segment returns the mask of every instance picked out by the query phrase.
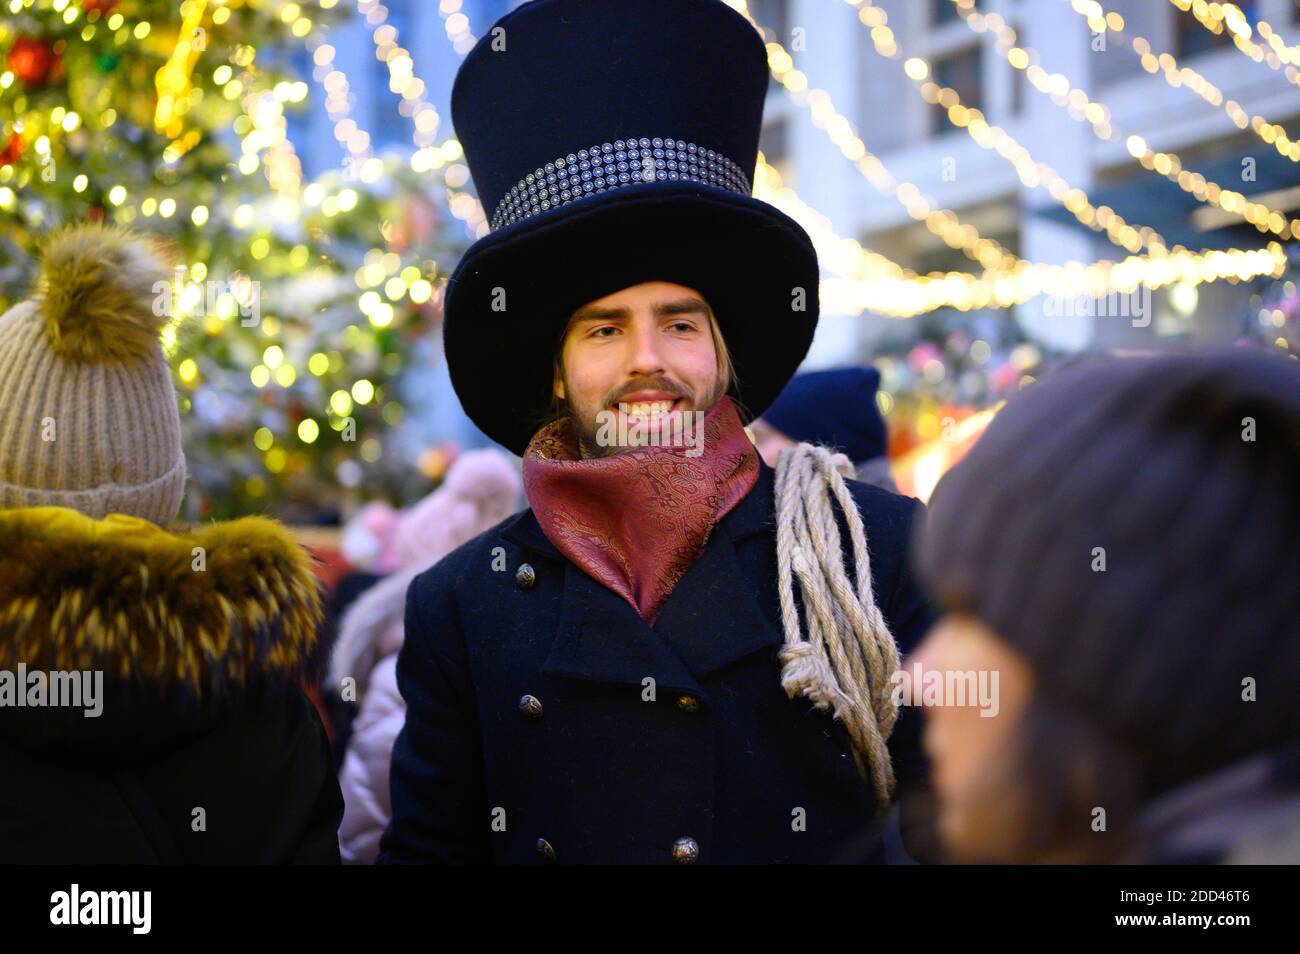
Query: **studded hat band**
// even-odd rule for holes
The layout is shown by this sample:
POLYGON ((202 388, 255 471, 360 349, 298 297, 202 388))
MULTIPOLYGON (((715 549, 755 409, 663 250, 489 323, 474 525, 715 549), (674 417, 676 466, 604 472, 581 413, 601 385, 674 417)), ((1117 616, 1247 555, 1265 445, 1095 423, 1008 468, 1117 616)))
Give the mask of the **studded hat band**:
POLYGON ((678 139, 640 138, 605 142, 558 158, 536 169, 515 185, 499 202, 491 218, 490 226, 494 230, 515 223, 552 208, 562 206, 590 194, 655 180, 687 180, 718 187, 744 195, 751 195, 751 185, 739 166, 721 153, 678 139))

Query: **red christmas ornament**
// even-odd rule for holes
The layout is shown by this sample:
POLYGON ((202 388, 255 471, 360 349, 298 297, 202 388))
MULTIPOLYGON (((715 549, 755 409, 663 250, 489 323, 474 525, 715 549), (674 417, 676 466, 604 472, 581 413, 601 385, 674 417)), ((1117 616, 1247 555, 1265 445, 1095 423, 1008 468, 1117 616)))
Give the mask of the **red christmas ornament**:
POLYGON ((92 206, 88 211, 87 216, 90 221, 103 221, 104 217, 104 209, 100 206, 92 206))
POLYGON ((28 88, 39 88, 54 78, 61 65, 61 58, 50 45, 41 39, 29 36, 19 36, 11 45, 7 59, 7 66, 28 88))
POLYGON ((14 132, 0 152, 0 165, 10 165, 16 163, 23 153, 24 149, 24 143, 18 133, 14 132))
POLYGON ((98 12, 102 15, 110 14, 118 5, 119 0, 84 0, 83 7, 86 13, 98 12))

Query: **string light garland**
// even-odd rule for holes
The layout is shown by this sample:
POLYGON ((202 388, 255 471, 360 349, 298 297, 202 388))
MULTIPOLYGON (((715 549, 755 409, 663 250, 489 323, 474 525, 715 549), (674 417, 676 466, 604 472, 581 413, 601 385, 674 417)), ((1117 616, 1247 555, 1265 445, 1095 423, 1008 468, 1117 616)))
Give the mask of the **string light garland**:
POLYGON ((1171 88, 1186 88, 1214 107, 1225 112, 1239 129, 1248 130, 1290 160, 1300 162, 1300 143, 1290 137, 1285 128, 1258 115, 1251 115, 1235 100, 1226 98, 1221 90, 1195 69, 1182 64, 1169 52, 1156 53, 1148 39, 1140 34, 1126 34, 1123 17, 1113 11, 1106 11, 1097 0, 1071 0, 1072 9, 1087 20, 1093 33, 1108 33, 1138 56, 1144 70, 1153 75, 1160 73, 1171 88))
POLYGON ((1106 141, 1123 141, 1128 151, 1144 169, 1162 176, 1202 202, 1243 218, 1261 232, 1300 238, 1300 221, 1294 220, 1262 203, 1252 201, 1239 191, 1228 189, 1198 173, 1185 169, 1183 161, 1174 151, 1154 151, 1140 135, 1122 135, 1111 124, 1109 110, 1060 73, 1049 73, 1034 61, 1036 53, 1019 45, 1016 32, 997 14, 984 15, 974 10, 974 0, 951 0, 958 6, 958 12, 972 29, 981 32, 992 30, 997 37, 999 52, 1013 68, 1024 70, 1031 84, 1059 105, 1068 106, 1069 115, 1079 121, 1088 123, 1095 136, 1106 141))
MULTIPOLYGON (((842 153, 880 193, 899 202, 913 219, 922 222, 928 231, 986 268, 1009 268, 1019 261, 1018 257, 994 240, 982 236, 972 224, 962 222, 955 212, 941 207, 925 196, 914 183, 898 180, 881 160, 868 149, 849 119, 837 111, 828 93, 820 89, 809 89, 806 75, 794 67, 793 58, 778 40, 766 41, 769 65, 773 75, 797 104, 809 110, 814 125, 823 130, 842 153)), ((747 0, 726 0, 729 5, 745 16, 762 36, 773 35, 754 20, 748 9, 747 0)))
MULTIPOLYGON (((453 137, 435 145, 435 137, 440 121, 437 109, 424 98, 425 84, 414 75, 414 65, 410 52, 397 45, 399 31, 387 22, 388 10, 377 0, 358 0, 358 9, 373 28, 372 36, 377 58, 386 64, 390 78, 390 89, 403 97, 397 111, 411 120, 416 128, 412 139, 417 147, 410 160, 412 169, 417 172, 440 171, 452 214, 464 223, 468 233, 477 239, 488 233, 489 228, 486 215, 474 199, 461 189, 469 180, 468 168, 457 160, 463 156, 460 144, 453 137)), ((458 0, 444 0, 439 10, 450 24, 460 5, 458 0)), ((459 13, 467 36, 468 19, 459 13)), ((473 46, 472 38, 469 47, 456 49, 463 54, 473 46)), ((449 25, 448 38, 456 43, 449 25)))
MULTIPOLYGON (((1147 247, 1155 255, 1167 250, 1167 243, 1155 230, 1145 226, 1135 228, 1108 206, 1094 206, 1083 189, 1074 187, 1050 166, 1034 159, 1026 148, 999 126, 988 123, 981 110, 963 105, 957 90, 941 86, 929 79, 930 69, 928 62, 918 57, 910 57, 903 62, 904 73, 916 84, 927 102, 944 107, 948 123, 964 130, 981 147, 995 151, 1013 165, 1022 182, 1029 188, 1044 187, 1049 195, 1088 229, 1104 233, 1111 242, 1134 254, 1147 247)), ((892 59, 902 55, 884 10, 873 5, 870 0, 845 0, 849 5, 859 9, 859 21, 869 30, 874 47, 884 57, 892 59)))
POLYGON ((364 182, 374 181, 382 170, 382 162, 374 157, 370 135, 351 118, 352 94, 348 76, 334 65, 336 50, 332 44, 317 41, 313 38, 307 45, 314 60, 313 78, 325 92, 324 106, 333 126, 334 137, 347 152, 347 161, 364 182))
POLYGON ((398 110, 401 115, 410 119, 415 128, 412 138, 418 149, 434 143, 440 118, 436 109, 425 98, 426 84, 414 74, 414 64, 410 52, 398 44, 398 29, 387 21, 388 11, 379 0, 358 0, 357 7, 369 25, 373 26, 372 37, 377 58, 385 63, 389 76, 389 89, 401 97, 398 110))
MULTIPOLYGON (((1063 297, 1096 298, 1130 293, 1140 287, 1159 288, 1179 282, 1192 285, 1219 280, 1241 281, 1263 274, 1280 275, 1287 262, 1281 244, 1271 242, 1265 249, 1192 252, 1178 246, 1171 252, 1159 247, 1151 256, 1134 255, 1122 260, 1052 265, 1026 262, 1009 253, 998 259, 1005 267, 990 268, 978 275, 962 272, 935 273, 924 277, 854 240, 836 235, 828 219, 802 201, 760 153, 754 174, 755 196, 788 214, 805 228, 817 249, 819 260, 832 276, 821 283, 822 302, 829 313, 858 314, 868 311, 904 319, 945 307, 966 311, 986 307, 1006 308, 1044 294, 1063 297)), ((769 58, 786 55, 785 76, 796 73, 788 53, 779 43, 768 44, 769 58)), ((447 34, 454 44, 457 36, 470 36, 467 22, 447 34)), ((460 0, 444 0, 439 11, 459 12, 460 0)), ((748 17, 746 0, 726 0, 729 4, 748 17)), ((465 196, 479 217, 483 215, 481 205, 472 196, 465 196)), ((791 79, 799 86, 801 73, 791 79)))
MULTIPOLYGON (((334 127, 335 138, 348 153, 347 159, 359 179, 367 184, 377 181, 383 173, 383 161, 373 154, 373 141, 370 133, 360 126, 351 115, 352 101, 351 85, 346 73, 335 64, 336 48, 317 37, 307 40, 314 64, 313 78, 326 92, 325 107, 334 127)), ((452 213, 464 223, 470 235, 478 237, 486 226, 486 218, 471 197, 454 188, 468 179, 468 169, 456 170, 457 160, 463 157, 463 150, 454 138, 440 143, 421 146, 412 153, 409 162, 414 172, 441 171, 452 213)), ((382 26, 388 11, 372 10, 371 16, 382 26)), ((326 199, 323 188, 312 191, 311 198, 323 204, 326 199)), ((336 202, 331 208, 338 211, 336 202)))
POLYGON ((855 240, 836 236, 828 219, 811 208, 782 183, 780 173, 760 155, 755 175, 755 195, 794 218, 812 237, 820 262, 835 276, 821 281, 822 306, 829 312, 856 315, 868 311, 897 318, 908 318, 944 307, 965 311, 987 307, 1007 308, 1044 294, 1063 299, 1106 299, 1113 294, 1130 294, 1141 286, 1154 289, 1177 283, 1192 285, 1219 280, 1240 281, 1266 274, 1277 277, 1286 269, 1286 254, 1280 243, 1270 243, 1265 249, 1192 252, 1178 246, 1169 254, 1129 257, 1123 260, 1055 265, 1021 262, 1010 270, 990 270, 978 275, 962 272, 933 273, 922 277, 886 257, 864 248, 855 240))
POLYGON ((1266 20, 1258 20, 1257 27, 1259 32, 1282 62, 1291 66, 1300 65, 1300 49, 1293 45, 1288 45, 1266 20))
POLYGON ((462 0, 439 0, 439 13, 443 21, 446 34, 456 52, 463 57, 473 48, 477 39, 471 31, 468 17, 461 11, 462 5, 462 0))
POLYGON ((1227 30, 1235 47, 1252 59, 1284 74, 1291 83, 1300 86, 1300 73, 1295 67, 1300 61, 1300 52, 1286 45, 1266 21, 1259 21, 1260 31, 1271 47, 1267 49, 1252 40, 1252 29, 1243 11, 1233 3, 1208 3, 1203 0, 1169 0, 1173 5, 1185 13, 1189 13, 1210 33, 1220 35, 1227 30))
POLYGON ((1010 273, 975 275, 960 273, 904 279, 883 278, 865 281, 831 277, 821 283, 823 307, 830 313, 857 314, 870 311, 898 317, 910 317, 944 307, 965 311, 987 307, 1007 308, 1044 294, 1059 300, 1074 300, 1085 310, 1090 300, 1106 300, 1114 294, 1129 295, 1140 287, 1155 289, 1178 283, 1189 285, 1225 280, 1236 282, 1263 275, 1278 277, 1286 270, 1287 257, 1281 243, 1271 241, 1264 249, 1197 252, 1179 249, 1156 256, 1130 256, 1115 262, 1024 265, 1010 273))
POLYGON ((856 240, 836 235, 829 219, 803 201, 792 188, 785 185, 779 171, 767 162, 765 157, 760 151, 754 175, 754 197, 772 205, 791 217, 803 227, 813 241, 819 262, 823 269, 839 276, 864 281, 886 278, 915 279, 917 274, 884 255, 867 248, 856 240))

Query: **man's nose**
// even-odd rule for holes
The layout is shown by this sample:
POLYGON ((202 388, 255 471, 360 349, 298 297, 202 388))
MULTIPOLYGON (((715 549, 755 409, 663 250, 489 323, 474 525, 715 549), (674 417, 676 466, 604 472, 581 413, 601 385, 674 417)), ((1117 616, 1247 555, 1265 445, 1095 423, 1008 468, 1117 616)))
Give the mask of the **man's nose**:
POLYGON ((647 376, 664 373, 664 366, 660 340, 653 327, 637 330, 632 337, 632 346, 631 365, 628 370, 633 374, 647 376))

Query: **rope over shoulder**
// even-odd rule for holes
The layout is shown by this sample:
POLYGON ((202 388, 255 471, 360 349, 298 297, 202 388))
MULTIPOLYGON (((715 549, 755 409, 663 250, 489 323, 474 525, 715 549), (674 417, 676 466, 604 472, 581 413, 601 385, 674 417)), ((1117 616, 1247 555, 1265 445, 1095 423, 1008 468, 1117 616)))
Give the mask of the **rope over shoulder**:
POLYGON ((847 456, 813 444, 801 443, 779 454, 776 469, 778 588, 785 642, 780 653, 782 686, 791 699, 803 695, 846 727, 852 743, 857 770, 872 786, 882 816, 892 802, 895 781, 887 741, 899 716, 890 691, 889 676, 900 667, 897 646, 874 599, 864 525, 844 479, 855 474, 847 456), (849 579, 832 504, 832 495, 846 519, 851 539, 855 579, 849 579), (795 600, 796 583, 807 623, 806 639, 795 600))

